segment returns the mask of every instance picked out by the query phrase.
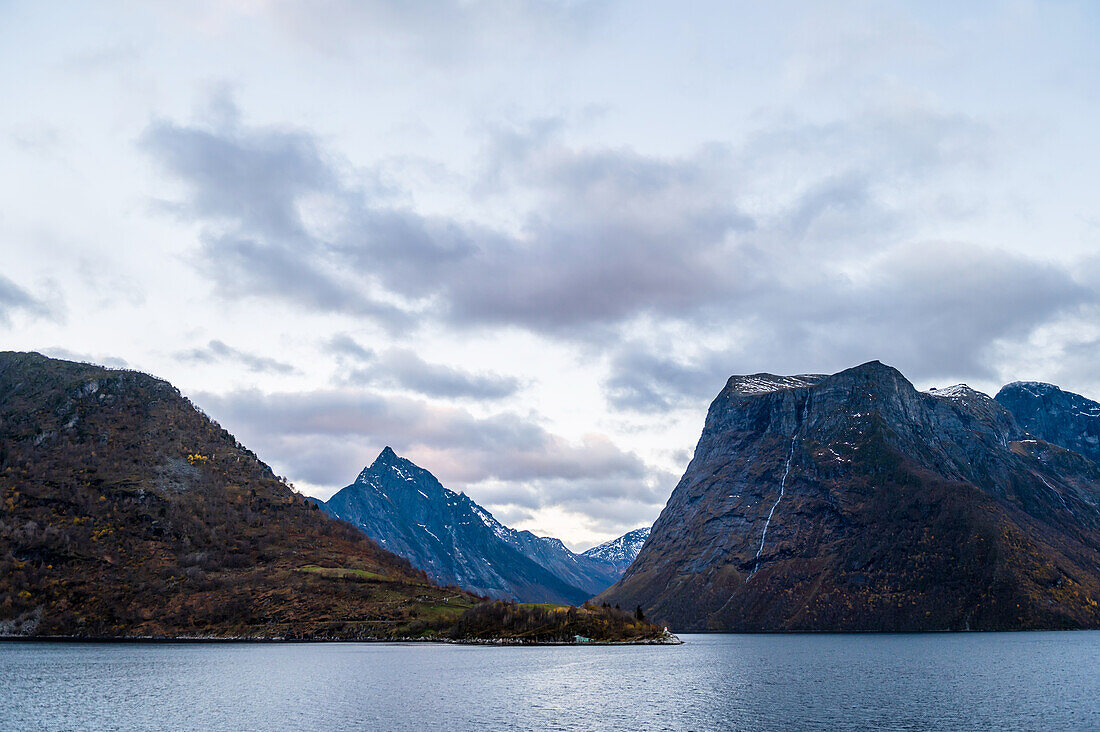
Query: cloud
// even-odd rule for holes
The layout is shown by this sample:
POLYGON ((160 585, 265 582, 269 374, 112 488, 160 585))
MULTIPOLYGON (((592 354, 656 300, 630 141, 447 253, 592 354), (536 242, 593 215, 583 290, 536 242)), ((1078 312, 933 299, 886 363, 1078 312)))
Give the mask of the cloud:
POLYGON ((604 384, 605 393, 611 406, 621 410, 632 410, 645 413, 664 412, 683 405, 713 398, 730 375, 729 370, 736 359, 726 352, 709 352, 685 361, 669 355, 667 349, 655 350, 650 344, 634 341, 626 343, 615 352, 610 359, 609 375, 604 384))
MULTIPOLYGON (((1100 376, 1095 368, 1100 355, 1100 305, 1093 305, 1036 328, 1021 342, 1003 341, 997 345, 994 361, 999 364, 997 385, 1020 380, 1044 381, 1057 384, 1063 388, 1100 401, 1100 376)), ((1100 285, 1100 277, 1092 280, 1100 285)))
POLYGON ((224 394, 198 394, 194 400, 263 458, 277 457, 275 469, 317 486, 345 486, 387 444, 435 474, 449 488, 477 493, 478 499, 534 509, 550 506, 606 505, 600 513, 614 516, 613 505, 633 501, 647 506, 661 502, 672 484, 655 482, 655 471, 633 452, 623 450, 604 435, 592 434, 574 443, 548 431, 531 416, 502 412, 482 417, 460 408, 446 407, 411 398, 341 390, 268 394, 247 390, 224 394))
POLYGON ((550 332, 615 323, 644 311, 685 312, 697 308, 730 284, 717 266, 728 252, 728 236, 753 224, 731 205, 707 153, 687 160, 659 161, 628 151, 575 152, 564 148, 523 150, 515 141, 494 163, 500 169, 506 162, 512 176, 523 170, 539 183, 543 206, 529 217, 520 236, 455 219, 422 215, 389 202, 386 196, 343 181, 333 164, 304 132, 240 128, 230 114, 212 127, 187 127, 161 121, 146 130, 142 146, 187 186, 188 196, 171 210, 205 226, 199 263, 226 297, 257 295, 283 298, 321 310, 373 316, 395 321, 423 314, 457 325, 513 325, 550 332), (321 222, 306 223, 301 213, 312 204, 321 222))
POLYGON ((542 477, 574 477, 615 474, 639 477, 642 463, 634 454, 620 451, 605 437, 588 437, 581 445, 573 445, 550 433, 529 418, 506 412, 480 418, 461 408, 441 406, 406 397, 387 397, 372 393, 330 390, 326 391, 267 394, 255 391, 234 392, 227 395, 204 394, 197 398, 209 405, 208 411, 252 427, 264 427, 262 431, 290 435, 314 435, 329 438, 345 437, 378 445, 379 451, 386 443, 407 450, 415 449, 472 451, 454 470, 462 472, 461 480, 510 479, 542 477), (503 458, 498 465, 493 461, 478 462, 477 456, 487 457, 497 453, 503 458))
POLYGON ((559 52, 585 39, 607 3, 594 0, 493 0, 474 2, 458 0, 433 0, 411 3, 388 0, 330 0, 321 4, 300 0, 280 0, 262 5, 263 11, 290 36, 325 54, 349 55, 358 52, 382 53, 387 57, 400 53, 407 63, 422 63, 433 69, 451 69, 455 66, 475 62, 490 55, 494 58, 533 56, 538 50, 559 52))
POLYGON ((239 363, 249 370, 255 372, 285 374, 296 373, 296 368, 290 364, 267 357, 260 356, 231 347, 219 340, 213 339, 205 346, 175 353, 175 357, 181 360, 204 364, 234 362, 239 363))
POLYGON ((330 353, 337 356, 350 357, 362 362, 374 361, 376 355, 374 351, 361 345, 347 334, 337 334, 331 338, 325 343, 324 348, 330 353))
MULTIPOLYGON (((911 108, 821 125, 785 122, 745 138, 741 145, 705 144, 685 155, 660 157, 628 149, 566 145, 563 122, 553 118, 490 133, 483 153, 477 192, 482 206, 522 204, 514 228, 496 228, 464 218, 421 214, 365 172, 356 180, 306 132, 244 127, 232 108, 207 128, 156 122, 145 135, 146 145, 191 191, 176 210, 204 226, 203 261, 225 294, 282 298, 323 311, 368 317, 395 329, 401 320, 451 329, 515 328, 581 344, 607 357, 609 402, 619 408, 667 409, 700 397, 736 370, 835 370, 873 358, 887 359, 916 379, 957 373, 991 376, 990 349, 1096 301, 1097 291, 1078 282, 1068 268, 963 241, 944 242, 924 236, 929 217, 948 223, 982 208, 968 176, 991 165, 990 131, 967 117, 911 108), (695 361, 688 361, 683 333, 706 334, 695 361), (659 344, 656 332, 679 333, 659 344)), ((428 364, 411 352, 387 351, 353 374, 363 383, 387 384, 429 395, 499 398, 516 392, 515 380, 428 364)))
POLYGON ((95 364, 117 369, 132 369, 133 365, 121 358, 114 356, 106 356, 72 351, 68 349, 56 346, 39 349, 42 354, 53 358, 83 363, 95 364))
POLYGON ((515 394, 521 385, 517 378, 490 373, 473 373, 446 365, 427 363, 409 349, 392 349, 385 352, 379 360, 378 371, 383 379, 387 379, 399 386, 428 396, 449 397, 466 397, 478 399, 500 399, 515 394))
POLYGON ((221 295, 230 299, 256 296, 280 299, 321 311, 342 312, 371 317, 393 329, 409 325, 409 316, 403 309, 373 297, 369 279, 341 276, 341 263, 303 217, 312 201, 339 206, 343 200, 360 201, 362 193, 342 187, 333 161, 324 157, 312 135, 299 131, 279 129, 241 130, 237 124, 238 111, 230 98, 217 98, 211 127, 185 127, 162 120, 153 122, 141 136, 140 146, 187 187, 184 201, 163 204, 163 208, 185 220, 203 223, 200 250, 194 259, 195 266, 207 275, 221 295))
POLYGON ((55 311, 46 302, 34 296, 29 292, 9 279, 0 274, 0 325, 8 325, 11 321, 12 314, 19 312, 38 317, 50 317, 55 311))
POLYGON ((447 365, 427 362, 408 348, 389 348, 379 354, 363 346, 346 334, 340 334, 328 340, 324 346, 325 350, 340 360, 338 379, 348 385, 396 388, 431 397, 497 400, 512 396, 519 390, 521 383, 518 378, 487 372, 477 373, 447 365))
POLYGON ((955 378, 995 379, 1006 346, 1024 350, 1030 333, 1048 324, 1094 309, 1098 293, 1060 267, 993 250, 964 244, 930 243, 898 246, 868 261, 862 273, 845 277, 808 273, 778 279, 770 291, 744 303, 734 336, 718 347, 674 347, 675 341, 661 338, 627 341, 612 351, 604 387, 611 407, 651 413, 704 403, 715 397, 730 374, 769 370, 779 373, 832 372, 876 358, 899 366, 911 381, 930 381, 955 378))

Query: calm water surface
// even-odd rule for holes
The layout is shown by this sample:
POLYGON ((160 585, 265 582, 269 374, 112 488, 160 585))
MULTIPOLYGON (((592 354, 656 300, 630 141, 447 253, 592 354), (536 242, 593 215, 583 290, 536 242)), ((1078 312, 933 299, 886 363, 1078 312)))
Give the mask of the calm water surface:
POLYGON ((1055 633, 895 635, 690 635, 677 647, 477 647, 425 644, 106 644, 0 643, 0 730, 410 729, 694 729, 1017 729, 1100 730, 1100 632, 1055 633))

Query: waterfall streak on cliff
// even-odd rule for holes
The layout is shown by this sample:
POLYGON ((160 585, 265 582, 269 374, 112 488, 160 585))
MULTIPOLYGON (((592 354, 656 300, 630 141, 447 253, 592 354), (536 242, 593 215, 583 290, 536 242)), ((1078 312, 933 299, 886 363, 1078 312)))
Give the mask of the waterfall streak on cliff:
POLYGON ((752 577, 758 571, 760 564, 760 556, 763 550, 769 525, 773 515, 777 507, 784 497, 785 491, 785 484, 790 471, 795 446, 797 439, 797 433, 792 437, 783 475, 781 481, 779 495, 769 511, 763 530, 760 544, 754 558, 756 563, 753 570, 750 574, 746 581, 752 577))
POLYGON ((1036 473, 1035 474, 1048 489, 1060 500, 1062 504, 1071 514, 1074 513, 1070 508, 1063 497, 1045 477, 1036 473))

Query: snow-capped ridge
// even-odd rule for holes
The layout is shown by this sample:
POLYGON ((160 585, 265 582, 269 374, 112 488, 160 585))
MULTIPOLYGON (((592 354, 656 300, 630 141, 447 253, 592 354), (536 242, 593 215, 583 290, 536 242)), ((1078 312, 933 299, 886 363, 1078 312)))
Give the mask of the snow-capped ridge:
POLYGON ((752 374, 754 375, 733 376, 729 379, 728 387, 741 394, 759 394, 773 392, 785 389, 801 388, 814 385, 824 377, 814 374, 805 374, 789 376, 782 376, 765 373, 752 374))
POLYGON ((641 527, 619 537, 599 545, 583 552, 583 556, 608 562, 617 566, 626 567, 636 558, 650 533, 650 527, 641 527))
POLYGON ((963 383, 957 384, 945 387, 933 387, 924 392, 936 397, 950 399, 961 399, 972 398, 975 396, 987 399, 992 398, 982 392, 976 390, 963 383))

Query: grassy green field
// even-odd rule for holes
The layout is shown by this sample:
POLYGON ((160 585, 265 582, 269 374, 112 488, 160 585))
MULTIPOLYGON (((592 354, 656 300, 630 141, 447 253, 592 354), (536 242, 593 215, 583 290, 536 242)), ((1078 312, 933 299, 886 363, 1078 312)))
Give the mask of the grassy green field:
POLYGON ((314 574, 323 577, 333 579, 353 579, 383 581, 392 579, 391 577, 378 573, 360 569, 333 568, 310 565, 309 566, 301 567, 298 571, 314 574))

